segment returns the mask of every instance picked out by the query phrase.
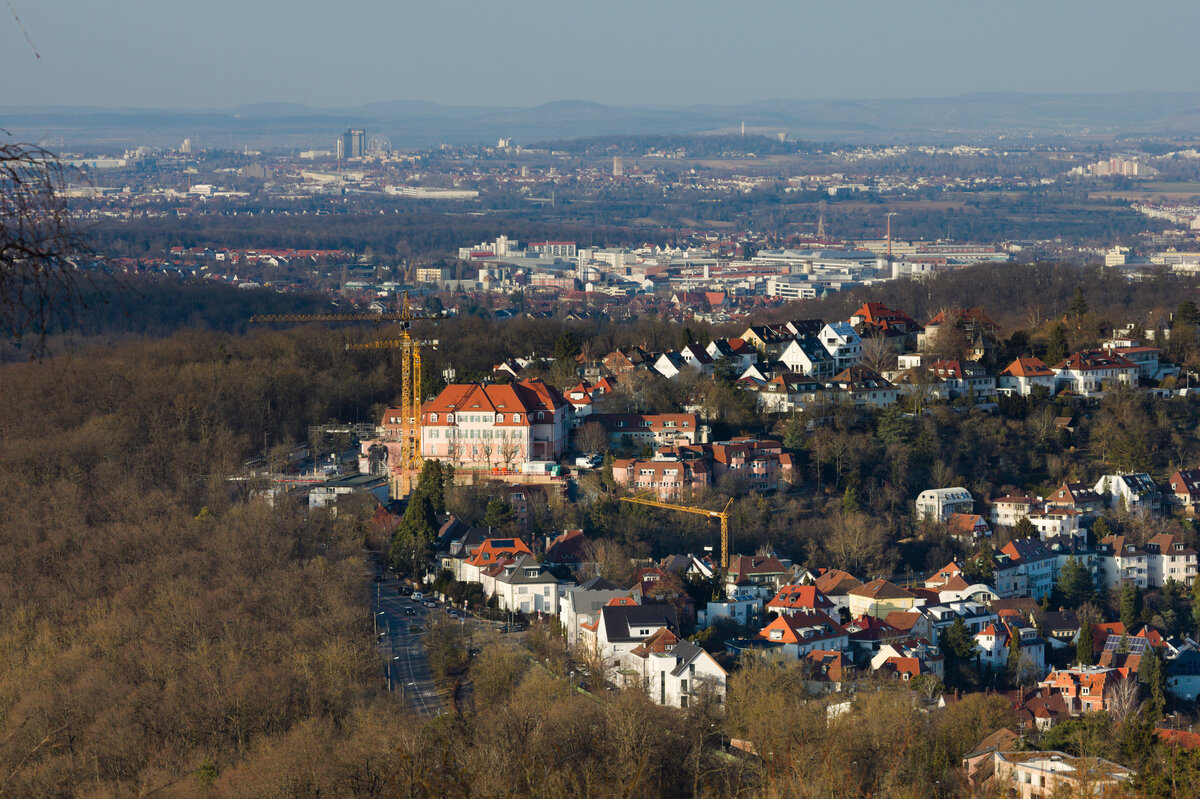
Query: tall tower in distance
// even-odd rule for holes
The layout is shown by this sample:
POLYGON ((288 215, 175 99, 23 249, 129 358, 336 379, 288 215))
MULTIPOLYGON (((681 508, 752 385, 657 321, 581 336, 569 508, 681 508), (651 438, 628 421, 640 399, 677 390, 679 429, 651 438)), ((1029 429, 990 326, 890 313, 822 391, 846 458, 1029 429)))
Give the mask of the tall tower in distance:
POLYGON ((347 159, 361 158, 366 154, 365 139, 365 131, 361 129, 350 128, 341 136, 342 154, 338 160, 347 159))
POLYGON ((619 177, 623 175, 623 158, 619 155, 613 157, 612 174, 615 177, 619 177))

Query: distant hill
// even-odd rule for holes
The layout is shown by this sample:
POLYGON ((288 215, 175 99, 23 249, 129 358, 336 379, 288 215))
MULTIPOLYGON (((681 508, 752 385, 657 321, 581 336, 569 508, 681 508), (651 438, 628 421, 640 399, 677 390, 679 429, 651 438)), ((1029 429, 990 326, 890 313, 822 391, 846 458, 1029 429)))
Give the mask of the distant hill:
POLYGON ((115 146, 139 144, 172 145, 189 136, 202 146, 276 148, 328 147, 347 126, 387 135, 397 147, 412 147, 489 142, 511 136, 516 142, 613 134, 676 134, 738 130, 742 124, 760 134, 784 132, 793 137, 854 143, 962 143, 1020 137, 1104 140, 1124 136, 1200 137, 1200 92, 1144 92, 1101 94, 992 93, 886 100, 772 100, 739 105, 699 105, 668 107, 619 107, 581 100, 562 100, 530 108, 457 107, 422 101, 389 101, 344 108, 317 108, 291 103, 265 103, 226 109, 109 109, 85 107, 0 107, 0 125, 20 139, 61 139, 66 147, 96 144, 115 146))

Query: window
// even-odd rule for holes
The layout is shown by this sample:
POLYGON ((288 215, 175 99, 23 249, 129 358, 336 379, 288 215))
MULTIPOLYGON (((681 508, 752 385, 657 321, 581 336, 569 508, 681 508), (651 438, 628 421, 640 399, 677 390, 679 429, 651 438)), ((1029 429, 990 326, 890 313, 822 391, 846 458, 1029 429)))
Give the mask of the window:
POLYGON ((537 419, 540 421, 544 419, 544 413, 540 411, 537 414, 537 419))
POLYGON ((503 423, 504 421, 504 414, 500 413, 502 414, 497 414, 496 421, 498 423, 503 423))
POLYGON ((520 423, 521 421, 521 415, 519 414, 513 414, 513 422, 516 423, 520 423))
MULTIPOLYGON (((438 420, 438 414, 433 412, 430 416, 430 421, 436 423, 438 420)), ((392 420, 395 421, 395 419, 392 420)))

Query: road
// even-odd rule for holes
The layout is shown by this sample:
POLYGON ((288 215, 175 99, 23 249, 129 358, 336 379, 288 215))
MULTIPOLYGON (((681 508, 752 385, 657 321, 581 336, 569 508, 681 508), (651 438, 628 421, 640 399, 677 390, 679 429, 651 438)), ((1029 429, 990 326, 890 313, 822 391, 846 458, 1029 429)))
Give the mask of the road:
POLYGON ((432 677, 422 641, 423 632, 411 633, 410 627, 417 624, 422 631, 428 629, 429 615, 444 611, 426 608, 397 593, 398 581, 389 573, 383 582, 373 583, 373 611, 376 615, 377 646, 385 676, 398 699, 419 714, 428 717, 440 715, 444 709, 432 677), (412 609, 416 615, 405 615, 405 609, 412 609))

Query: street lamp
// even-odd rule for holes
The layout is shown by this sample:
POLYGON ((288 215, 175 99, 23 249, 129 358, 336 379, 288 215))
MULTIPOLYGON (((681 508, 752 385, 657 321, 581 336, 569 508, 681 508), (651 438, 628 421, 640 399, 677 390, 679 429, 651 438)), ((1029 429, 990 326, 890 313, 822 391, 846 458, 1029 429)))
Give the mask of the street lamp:
POLYGON ((382 611, 378 611, 377 613, 373 614, 373 620, 375 633, 375 637, 378 638, 380 633, 379 632, 379 616, 386 616, 386 612, 382 611))
MULTIPOLYGON (((396 661, 400 660, 399 656, 393 656, 389 663, 388 680, 388 691, 394 691, 394 685, 396 681, 394 678, 394 673, 396 669, 396 661)), ((403 696, 403 684, 401 684, 402 694, 403 696)))

